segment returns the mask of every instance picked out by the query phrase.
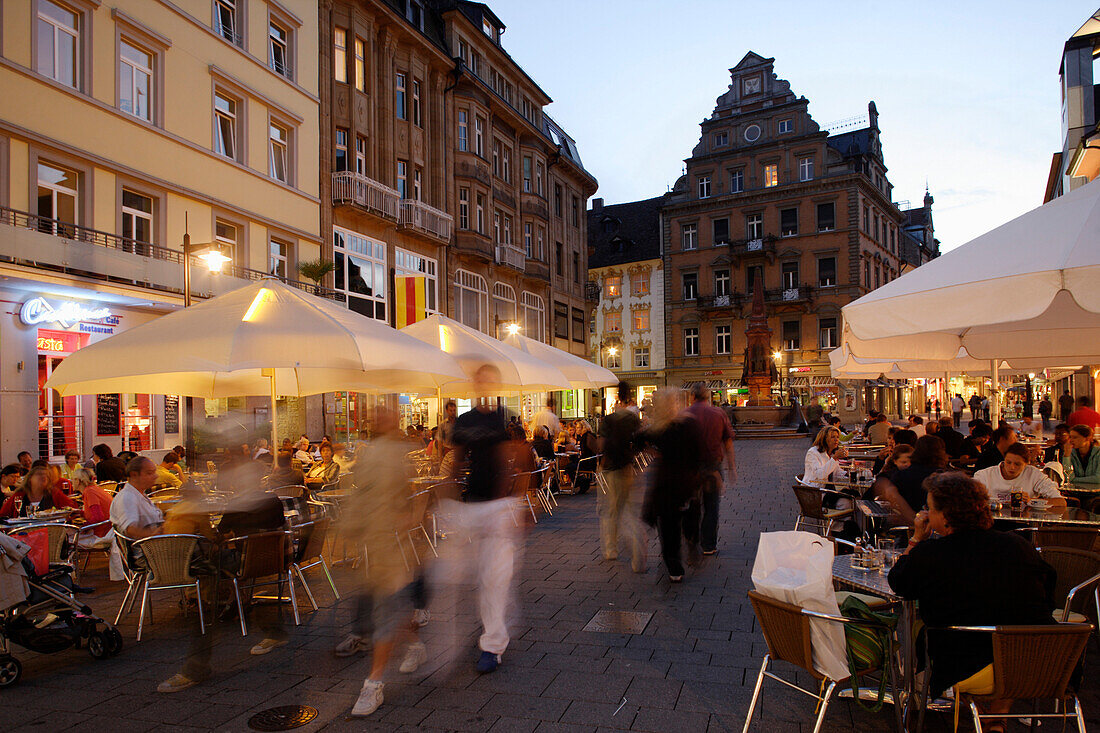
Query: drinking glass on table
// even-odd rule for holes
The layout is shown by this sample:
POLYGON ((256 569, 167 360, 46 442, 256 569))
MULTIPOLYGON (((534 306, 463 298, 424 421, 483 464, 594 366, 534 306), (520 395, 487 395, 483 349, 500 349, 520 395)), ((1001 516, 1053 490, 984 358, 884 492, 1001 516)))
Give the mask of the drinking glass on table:
POLYGON ((18 496, 13 497, 15 516, 21 516, 22 512, 23 502, 23 497, 16 495, 18 496))

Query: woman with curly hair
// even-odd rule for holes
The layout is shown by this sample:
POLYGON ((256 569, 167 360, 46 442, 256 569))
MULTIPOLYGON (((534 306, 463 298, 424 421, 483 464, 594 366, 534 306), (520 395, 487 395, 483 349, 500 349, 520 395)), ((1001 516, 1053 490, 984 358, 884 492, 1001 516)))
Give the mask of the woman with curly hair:
MULTIPOLYGON (((982 484, 961 472, 943 472, 928 477, 923 483, 928 508, 916 516, 914 534, 904 555, 899 558, 887 577, 890 585, 901 597, 918 601, 921 618, 928 627, 965 626, 985 626, 1052 623, 1055 572, 1026 540, 1017 533, 994 531, 988 495, 982 484)), ((992 644, 990 635, 972 632, 929 631, 928 648, 932 662, 931 689, 935 695, 954 684, 973 694, 989 694, 992 689, 992 644)), ((1012 701, 1000 700, 990 706, 991 713, 1007 712, 1012 701)))

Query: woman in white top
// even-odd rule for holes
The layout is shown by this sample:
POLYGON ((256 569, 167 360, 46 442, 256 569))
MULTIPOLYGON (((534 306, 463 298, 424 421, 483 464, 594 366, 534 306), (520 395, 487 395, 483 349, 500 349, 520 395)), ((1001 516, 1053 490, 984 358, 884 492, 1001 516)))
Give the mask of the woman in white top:
POLYGON ((1025 446, 1017 443, 1007 447, 1002 463, 976 471, 974 478, 985 486, 991 498, 999 498, 1003 501, 1008 499, 1013 491, 1022 491, 1027 499, 1038 498, 1046 499, 1053 506, 1065 506, 1066 502, 1053 482, 1041 470, 1028 464, 1029 454, 1025 446))
POLYGON ((839 467, 837 458, 847 458, 847 449, 840 445, 840 430, 834 426, 829 426, 819 432, 813 444, 806 454, 805 459, 803 482, 817 486, 824 486, 839 467))

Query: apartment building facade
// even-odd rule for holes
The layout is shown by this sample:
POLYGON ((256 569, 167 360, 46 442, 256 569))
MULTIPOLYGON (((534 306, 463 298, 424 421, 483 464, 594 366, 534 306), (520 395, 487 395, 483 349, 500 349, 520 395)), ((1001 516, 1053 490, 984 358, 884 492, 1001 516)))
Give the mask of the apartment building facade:
POLYGON ((806 403, 813 398, 835 408, 840 391, 829 373, 827 353, 839 343, 841 306, 900 275, 899 244, 907 219, 892 199, 874 102, 869 104, 867 116, 834 135, 820 128, 808 113, 808 101, 774 73, 774 60, 749 52, 731 71, 731 83, 701 127, 700 139, 662 210, 662 246, 665 269, 665 335, 667 383, 678 386, 707 382, 715 392, 715 399, 736 404, 745 386, 741 384, 745 345, 745 329, 756 281, 762 283, 780 381, 774 396, 784 402, 792 393, 806 403))
MULTIPOLYGON (((225 292, 268 273, 294 280, 296 262, 319 257, 317 5, 298 0, 180 0, 174 3, 121 0, 108 6, 93 0, 14 0, 4 3, 0 69, 0 85, 9 101, 0 112, 0 302, 0 455, 6 462, 23 449, 56 459, 72 447, 86 455, 92 444, 105 442, 116 450, 157 448, 183 442, 187 416, 180 396, 137 394, 63 397, 42 387, 54 367, 76 349, 179 308, 183 301, 182 242, 186 232, 192 242, 213 244, 231 260, 221 274, 211 274, 194 258, 192 293, 199 298, 225 292)), ((197 422, 214 421, 230 408, 249 413, 257 425, 241 426, 245 433, 271 419, 266 408, 241 400, 197 402, 197 422)), ((282 433, 308 430, 304 400, 287 400, 281 407, 282 433)))

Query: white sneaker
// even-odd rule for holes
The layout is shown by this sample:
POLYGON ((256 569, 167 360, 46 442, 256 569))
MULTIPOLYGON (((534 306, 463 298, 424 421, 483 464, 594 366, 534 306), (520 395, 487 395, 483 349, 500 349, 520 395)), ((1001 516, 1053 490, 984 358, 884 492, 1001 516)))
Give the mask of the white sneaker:
POLYGON ((430 622, 430 612, 426 609, 415 609, 413 613, 413 623, 418 627, 424 627, 430 622))
POLYGON ((334 648, 334 652, 337 657, 346 657, 354 655, 369 648, 361 636, 354 634, 350 634, 334 648))
POLYGON ((400 673, 410 673, 415 672, 426 659, 426 649, 424 644, 419 642, 414 642, 409 645, 404 659, 399 668, 400 673))
POLYGON ((264 638, 260 643, 252 647, 250 651, 250 655, 264 655, 277 648, 288 645, 288 640, 282 639, 264 638))
POLYGON ((351 716, 356 717, 362 717, 369 716, 379 708, 383 702, 383 690, 384 686, 383 682, 367 679, 364 683, 359 696, 351 712, 351 716))

